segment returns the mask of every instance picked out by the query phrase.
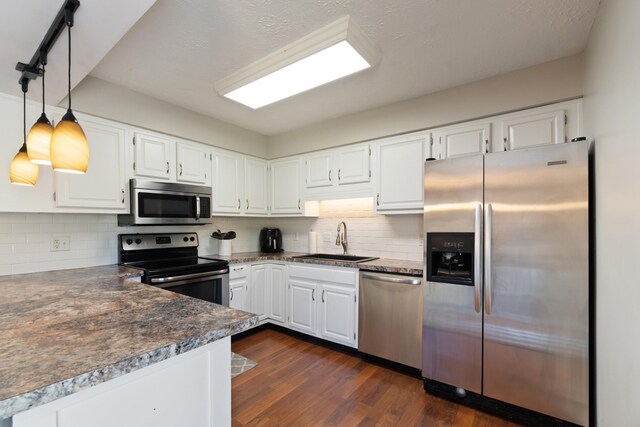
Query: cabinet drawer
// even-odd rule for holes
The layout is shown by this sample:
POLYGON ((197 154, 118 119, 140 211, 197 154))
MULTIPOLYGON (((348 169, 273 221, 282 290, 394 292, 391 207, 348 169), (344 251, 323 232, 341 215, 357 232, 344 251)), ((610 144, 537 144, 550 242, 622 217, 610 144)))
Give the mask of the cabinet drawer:
POLYGON ((232 279, 247 277, 249 275, 250 267, 249 265, 235 265, 231 264, 230 266, 229 264, 229 278, 232 279))
POLYGON ((289 277, 295 277, 309 279, 322 282, 327 282, 338 283, 355 286, 357 283, 357 269, 343 268, 328 268, 314 267, 294 265, 290 265, 289 270, 289 277))

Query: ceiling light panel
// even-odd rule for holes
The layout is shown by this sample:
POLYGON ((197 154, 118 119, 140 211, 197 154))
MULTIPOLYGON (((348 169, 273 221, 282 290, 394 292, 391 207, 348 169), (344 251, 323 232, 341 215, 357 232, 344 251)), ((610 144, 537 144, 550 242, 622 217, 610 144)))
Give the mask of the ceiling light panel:
POLYGON ((380 60, 380 54, 377 48, 367 39, 362 31, 346 16, 252 64, 219 81, 215 86, 218 92, 226 97, 255 109, 322 85, 373 66, 380 60))

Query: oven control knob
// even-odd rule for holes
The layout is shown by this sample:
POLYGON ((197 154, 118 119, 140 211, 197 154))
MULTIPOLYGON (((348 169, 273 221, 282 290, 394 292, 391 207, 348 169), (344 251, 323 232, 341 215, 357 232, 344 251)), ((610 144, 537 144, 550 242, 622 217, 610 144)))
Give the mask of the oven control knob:
POLYGON ((190 239, 188 239, 192 242, 196 240, 195 239, 194 237, 190 237, 190 239))
POLYGON ((142 243, 142 240, 138 238, 139 239, 135 239, 135 243, 139 245, 140 244, 142 243))
POLYGON ((184 242, 188 242, 189 238, 188 240, 188 237, 184 236, 186 237, 183 238, 184 242))
POLYGON ((131 245, 133 242, 133 240, 131 239, 127 239, 126 242, 127 245, 131 245))

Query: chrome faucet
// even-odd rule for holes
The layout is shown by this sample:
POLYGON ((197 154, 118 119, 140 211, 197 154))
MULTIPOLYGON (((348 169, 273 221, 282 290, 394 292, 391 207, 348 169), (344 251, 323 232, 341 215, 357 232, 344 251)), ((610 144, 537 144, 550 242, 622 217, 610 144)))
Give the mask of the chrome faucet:
POLYGON ((342 221, 338 224, 337 231, 336 245, 342 245, 343 249, 345 255, 348 254, 347 227, 346 222, 342 221), (345 232, 341 233, 341 229, 342 225, 344 227, 344 231, 345 232))

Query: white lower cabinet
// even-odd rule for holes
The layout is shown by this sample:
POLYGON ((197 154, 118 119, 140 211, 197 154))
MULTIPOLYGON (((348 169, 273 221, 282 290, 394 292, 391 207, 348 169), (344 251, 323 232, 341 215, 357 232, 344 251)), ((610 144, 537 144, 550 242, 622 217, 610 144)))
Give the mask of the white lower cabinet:
POLYGON ((229 307, 241 310, 251 312, 251 301, 249 297, 250 267, 249 265, 235 265, 230 266, 229 289, 229 307))
POLYGON ((357 307, 358 269, 290 265, 288 282, 289 302, 288 326, 292 329, 311 335, 348 346, 357 347, 357 307))
POLYGON ((268 276, 269 266, 265 264, 251 265, 251 282, 248 295, 251 309, 249 311, 259 316, 259 321, 263 321, 267 317, 266 312, 266 307, 268 303, 267 287, 269 280, 268 276))
POLYGON ((269 280, 268 280, 266 292, 268 303, 266 307, 266 316, 271 322, 284 325, 286 322, 286 269, 285 265, 277 264, 273 264, 269 266, 267 276, 269 280))

